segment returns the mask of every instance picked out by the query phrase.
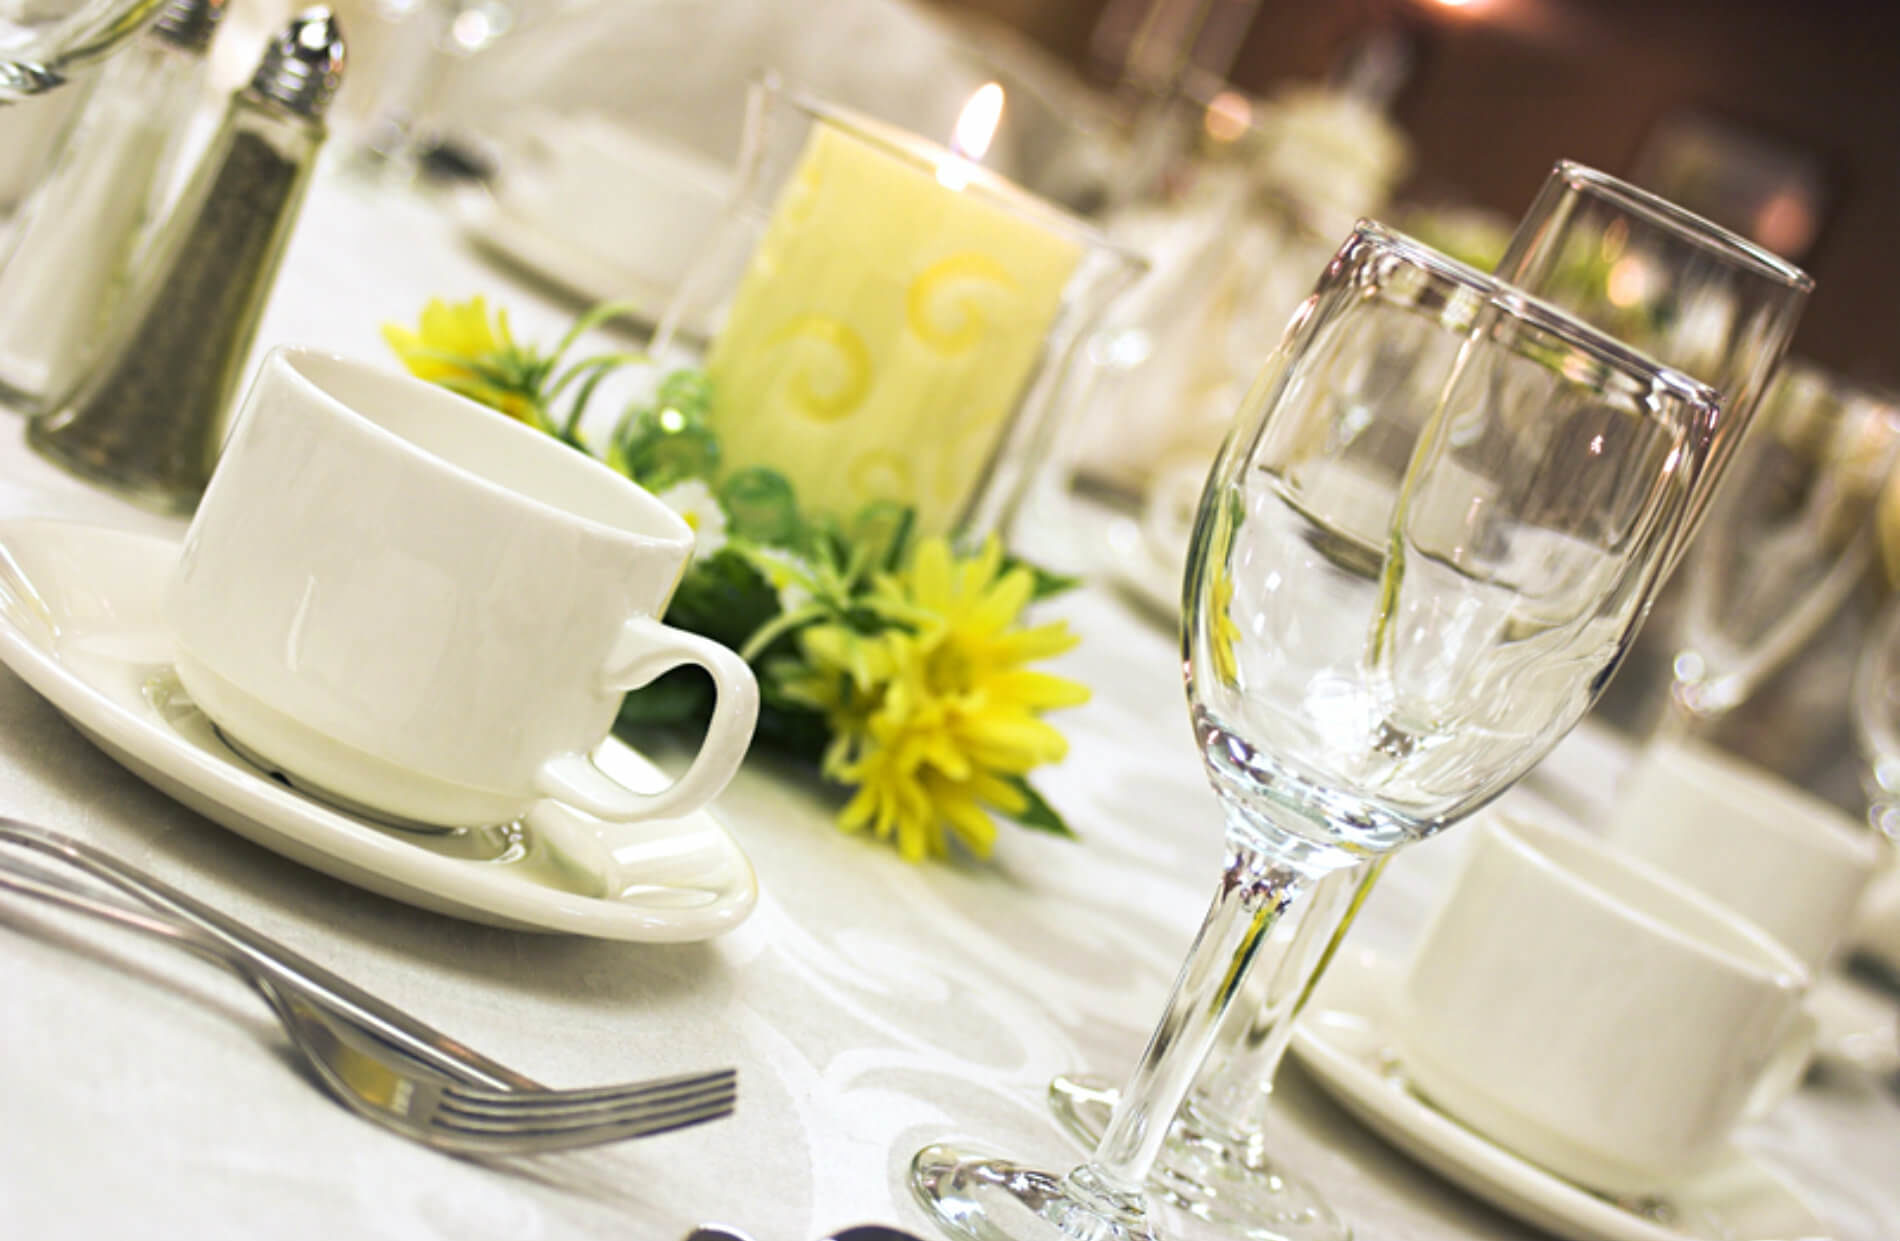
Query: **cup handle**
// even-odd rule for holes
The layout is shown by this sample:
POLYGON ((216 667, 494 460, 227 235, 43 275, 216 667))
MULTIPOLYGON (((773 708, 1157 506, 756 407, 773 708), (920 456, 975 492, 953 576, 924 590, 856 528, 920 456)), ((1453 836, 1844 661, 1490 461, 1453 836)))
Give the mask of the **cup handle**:
POLYGON ((1751 1123, 1763 1118, 1786 1098, 1801 1082, 1813 1058, 1818 1032, 1818 1022, 1811 1010, 1805 1006, 1800 1009, 1757 1080, 1739 1118, 1742 1123, 1751 1123))
POLYGON ((640 688, 673 668, 695 663, 712 676, 716 692, 715 707, 703 742, 689 769, 667 788, 651 794, 632 791, 600 770, 585 753, 560 754, 541 765, 535 787, 543 796, 611 821, 679 817, 714 799, 736 771, 749 748, 758 713, 759 691, 750 667, 734 651, 714 641, 641 616, 627 620, 601 674, 602 689, 615 693, 640 688))

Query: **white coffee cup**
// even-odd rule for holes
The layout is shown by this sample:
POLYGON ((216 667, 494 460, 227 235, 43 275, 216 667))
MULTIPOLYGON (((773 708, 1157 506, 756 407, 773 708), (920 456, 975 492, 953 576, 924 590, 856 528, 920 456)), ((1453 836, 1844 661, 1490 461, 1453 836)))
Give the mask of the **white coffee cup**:
POLYGON ((1675 738, 1651 744, 1622 783, 1605 831, 1612 842, 1715 898, 1769 931, 1817 973, 1835 957, 1847 934, 1864 891, 1886 857, 1885 841, 1841 810, 1753 764, 1699 742, 1675 738))
POLYGON ((719 793, 745 755, 757 715, 758 687, 746 663, 726 647, 659 622, 692 551, 691 529, 652 495, 572 447, 436 386, 351 360, 302 349, 278 349, 265 358, 189 531, 167 601, 178 676, 186 691, 234 745, 313 792, 388 820, 446 828, 511 821, 544 797, 611 820, 677 817, 719 793), (706 669, 718 701, 703 745, 687 772, 657 794, 626 789, 598 770, 587 756, 609 731, 623 693, 685 663, 706 669))
POLYGON ((1433 1103, 1505 1148, 1587 1187, 1615 1194, 1654 1193, 1706 1168, 1723 1154, 1733 1125, 1763 1112, 1795 1084, 1811 1049, 1813 1027, 1802 1006, 1810 980, 1802 964, 1764 931, 1687 886, 1576 831, 1490 812, 1472 828, 1465 865, 1426 929, 1400 988, 1394 1026, 1405 1071, 1433 1103))

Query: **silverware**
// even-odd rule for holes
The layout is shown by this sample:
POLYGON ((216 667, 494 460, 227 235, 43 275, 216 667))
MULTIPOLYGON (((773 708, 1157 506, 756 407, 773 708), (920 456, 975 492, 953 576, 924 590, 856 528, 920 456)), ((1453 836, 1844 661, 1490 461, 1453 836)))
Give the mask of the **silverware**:
POLYGON ((524 1154, 566 1150, 658 1134, 730 1115, 735 1106, 736 1082, 731 1070, 582 1090, 511 1091, 448 1082, 382 1050, 321 1010, 308 998, 253 980, 321 1081, 349 1110, 423 1144, 461 1154, 524 1154))
MULTIPOLYGON (((179 942, 248 978, 260 975, 324 1002, 379 1040, 452 1080, 504 1089, 539 1091, 545 1086, 485 1056, 327 970, 290 949, 105 852, 83 842, 0 815, 0 844, 15 844, 77 870, 200 932, 196 941, 148 924, 150 918, 80 889, 37 867, 27 872, 31 881, 55 891, 29 889, 11 881, 7 886, 179 942)), ((20 875, 20 866, 0 850, 0 864, 20 875)))
POLYGON ((264 997, 322 1084, 350 1110, 427 1145, 464 1154, 539 1153, 657 1134, 731 1114, 736 1100, 735 1074, 727 1070, 578 1090, 550 1091, 491 1061, 328 972, 89 845, 1 817, 0 842, 15 843, 66 862, 149 903, 150 913, 80 888, 54 872, 0 850, 0 885, 163 938, 233 969, 264 997), (504 1077, 506 1085, 480 1080, 504 1077))

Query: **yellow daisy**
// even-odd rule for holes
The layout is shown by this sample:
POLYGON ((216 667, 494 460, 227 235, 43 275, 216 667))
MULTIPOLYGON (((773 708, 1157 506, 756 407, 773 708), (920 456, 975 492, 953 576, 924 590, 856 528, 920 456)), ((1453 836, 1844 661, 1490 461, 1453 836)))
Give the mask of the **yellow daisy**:
POLYGON ((1067 753, 1064 736, 1040 718, 1042 712, 1087 701, 1086 687, 1025 665, 1072 648, 1078 639, 1061 622, 1023 628, 1018 623, 1035 585, 1028 569, 1004 570, 1001 547, 993 541, 971 558, 958 561, 943 538, 922 542, 904 573, 881 579, 875 589, 882 610, 912 627, 863 635, 842 624, 815 625, 800 634, 809 674, 797 687, 802 696, 824 711, 834 738, 822 765, 827 776, 857 789, 839 815, 840 827, 893 841, 908 861, 947 855, 953 837, 977 857, 988 855, 997 830, 990 811, 1019 816, 1030 806, 1017 778, 1067 753))
POLYGON ((552 431, 542 394, 550 363, 512 339, 505 310, 496 310, 492 316, 480 295, 455 305, 436 297, 424 305, 416 331, 391 323, 383 325, 383 337, 410 372, 423 380, 439 384, 537 428, 552 431))

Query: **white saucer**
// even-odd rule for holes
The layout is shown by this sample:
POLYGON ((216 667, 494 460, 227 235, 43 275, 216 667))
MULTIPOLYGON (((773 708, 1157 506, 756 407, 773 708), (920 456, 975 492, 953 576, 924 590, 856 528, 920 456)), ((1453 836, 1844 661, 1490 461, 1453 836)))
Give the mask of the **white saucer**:
MULTIPOLYGON (((28 520, 0 523, 0 659, 111 756, 166 794, 264 847, 385 896, 450 915, 502 926, 631 941, 674 942, 708 938, 742 923, 757 902, 756 878, 747 859, 714 817, 703 811, 675 820, 627 824, 604 823, 548 802, 510 827, 430 834, 385 827, 311 799, 237 756, 184 694, 170 670, 170 641, 161 620, 161 598, 179 549, 167 539, 78 523, 28 520)), ((664 782, 658 768, 612 737, 595 754, 604 769, 636 787, 664 782)))
POLYGON ((1891 995, 1830 968, 1816 976, 1806 1004, 1816 1023, 1814 1059, 1828 1068, 1846 1066, 1877 1077, 1900 1073, 1900 1002, 1891 995))
POLYGON ((613 301, 632 303, 635 315, 649 326, 659 323, 673 291, 633 272, 613 258, 575 243, 520 215, 484 189, 476 188, 455 193, 449 200, 450 210, 468 241, 479 250, 544 281, 579 301, 590 303, 613 301))
POLYGON ((1623 1203, 1591 1193, 1512 1154, 1437 1109, 1412 1090, 1392 1049, 1386 1002, 1395 984, 1393 966, 1369 951, 1347 951, 1333 962, 1295 1031, 1290 1050, 1341 1105, 1378 1134, 1453 1183, 1529 1223, 1571 1241, 1713 1241, 1718 1238, 1748 1238, 1752 1241, 1808 1241, 1829 1236, 1828 1228, 1794 1190, 1747 1151, 1735 1147, 1721 1165, 1660 1198, 1623 1203))

